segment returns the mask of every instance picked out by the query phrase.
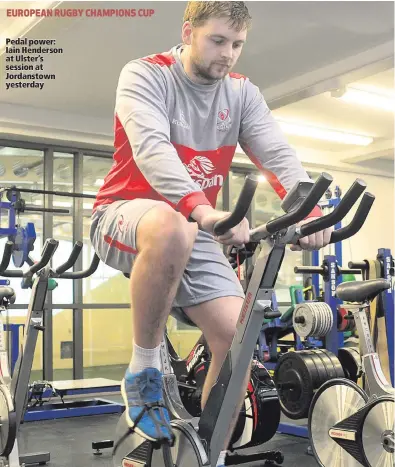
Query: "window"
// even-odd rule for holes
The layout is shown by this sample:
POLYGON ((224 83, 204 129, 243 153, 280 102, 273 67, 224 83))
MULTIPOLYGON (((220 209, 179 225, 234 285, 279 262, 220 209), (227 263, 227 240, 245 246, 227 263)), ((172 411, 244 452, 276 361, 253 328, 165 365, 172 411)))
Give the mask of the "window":
MULTIPOLYGON (((9 188, 13 186, 20 189, 43 189, 44 171, 44 155, 43 151, 16 148, 12 147, 4 147, 0 149, 0 187, 4 187, 9 188)), ((33 260, 38 260, 43 244, 43 212, 25 211, 16 218, 16 224, 20 226, 25 226, 29 222, 33 223, 36 234, 36 239, 34 242, 34 248, 30 255, 33 260)), ((0 255, 2 256, 4 250, 4 246, 8 239, 9 228, 14 229, 16 225, 9 225, 9 209, 0 209, 0 255)), ((30 289, 22 289, 21 284, 21 279, 17 278, 9 278, 10 286, 16 291, 16 300, 15 304, 27 304, 30 299, 30 289)), ((43 206, 43 194, 21 193, 21 197, 29 208, 39 208, 43 206)), ((21 309, 12 309, 11 315, 16 322, 24 319, 27 310, 21 309)), ((4 203, 9 202, 5 193, 0 193, 0 201, 4 203)), ((16 267, 12 259, 8 269, 13 269, 16 267)), ((29 266, 25 265, 22 269, 26 270, 29 266)))
MULTIPOLYGON (((58 247, 53 257, 52 264, 55 269, 66 261, 71 253, 73 246, 73 212, 74 198, 65 196, 53 196, 52 204, 54 209, 61 209, 69 213, 54 213, 52 217, 53 227, 53 238, 59 242, 58 247)), ((53 191, 65 192, 69 193, 74 192, 73 173, 73 166, 74 158, 73 154, 54 152, 53 159, 53 191)), ((52 300, 54 304, 69 304, 73 303, 73 281, 65 279, 57 279, 58 286, 54 290, 52 294, 52 300)))

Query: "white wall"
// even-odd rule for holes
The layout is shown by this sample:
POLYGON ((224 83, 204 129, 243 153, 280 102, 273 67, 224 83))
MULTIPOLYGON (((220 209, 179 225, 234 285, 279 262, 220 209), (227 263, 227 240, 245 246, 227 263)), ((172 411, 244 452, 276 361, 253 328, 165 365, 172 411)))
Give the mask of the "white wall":
MULTIPOLYGON (((342 244, 343 256, 343 266, 346 266, 349 260, 358 261, 365 259, 375 259, 378 248, 390 248, 395 252, 394 211, 395 213, 394 188, 394 179, 363 174, 344 172, 332 170, 328 171, 332 176, 334 180, 331 186, 340 185, 343 195, 352 184, 356 178, 361 178, 366 182, 367 187, 366 191, 371 193, 375 196, 375 200, 365 223, 359 232, 349 240, 345 240, 342 244)), ((349 213, 343 221, 343 225, 347 225, 350 221, 355 213, 356 207, 349 213)), ((313 169, 317 172, 317 166, 313 169)))

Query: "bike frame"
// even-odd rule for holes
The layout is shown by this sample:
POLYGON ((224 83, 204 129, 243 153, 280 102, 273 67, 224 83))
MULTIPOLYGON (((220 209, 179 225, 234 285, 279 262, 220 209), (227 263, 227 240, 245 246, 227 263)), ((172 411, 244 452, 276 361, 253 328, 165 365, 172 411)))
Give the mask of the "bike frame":
POLYGON ((212 389, 204 409, 199 419, 193 419, 183 406, 179 392, 175 375, 171 366, 166 338, 162 339, 161 350, 161 358, 163 375, 165 403, 174 418, 186 420, 199 428, 198 433, 207 449, 211 465, 215 465, 226 439, 228 429, 242 396, 240 389, 243 385, 266 312, 271 310, 272 299, 277 276, 283 262, 287 238, 275 241, 268 255, 261 250, 248 286, 231 348, 228 352, 216 383, 212 389))
POLYGON ((365 310, 369 307, 369 303, 363 303, 365 304, 351 305, 344 306, 353 314, 359 337, 359 344, 361 353, 362 371, 366 377, 365 386, 365 390, 369 397, 395 395, 394 389, 388 381, 383 373, 379 357, 374 348, 369 326, 368 318, 365 310))

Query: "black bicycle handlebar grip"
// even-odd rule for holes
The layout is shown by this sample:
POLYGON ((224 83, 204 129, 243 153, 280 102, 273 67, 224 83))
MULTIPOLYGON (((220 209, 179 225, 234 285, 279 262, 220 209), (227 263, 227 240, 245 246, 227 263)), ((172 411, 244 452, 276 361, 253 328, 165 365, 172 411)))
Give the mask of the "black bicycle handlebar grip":
POLYGON ((294 269, 295 274, 296 273, 311 274, 319 273, 317 274, 323 274, 324 272, 324 268, 320 266, 296 266, 294 269))
POLYGON ((78 279, 85 278, 93 274, 96 270, 100 262, 100 261, 99 257, 95 254, 89 268, 84 271, 66 272, 60 275, 59 277, 61 278, 74 279, 78 279))
POLYGON ((30 273, 34 274, 36 272, 40 269, 44 267, 50 260, 56 249, 59 243, 59 242, 54 239, 50 238, 52 239, 47 239, 44 245, 41 257, 39 261, 35 264, 29 268, 30 273))
POLYGON ((246 215, 247 213, 253 198, 259 181, 258 176, 254 174, 249 174, 246 178, 242 189, 233 212, 226 218, 217 221, 213 228, 213 232, 218 236, 223 234, 240 223, 246 215))
POLYGON ((307 217, 315 207, 330 185, 333 179, 328 173, 322 173, 316 181, 307 196, 296 210, 287 213, 280 217, 270 221, 266 225, 266 229, 269 234, 273 234, 276 232, 288 227, 301 221, 307 217))
POLYGON ((370 193, 365 193, 362 199, 360 204, 357 209, 356 213, 353 218, 349 225, 331 233, 330 243, 335 243, 341 241, 350 237, 356 234, 360 230, 366 219, 369 213, 375 199, 374 195, 370 193))
POLYGON ((4 250, 2 260, 0 264, 0 274, 6 270, 7 269, 11 259, 13 246, 13 242, 9 241, 7 241, 4 250))
POLYGON ((335 225, 344 218, 356 202, 367 186, 363 180, 357 179, 345 194, 339 203, 331 213, 321 217, 320 218, 301 226, 300 231, 301 237, 304 237, 320 231, 335 225))
POLYGON ((56 269, 56 274, 61 274, 72 267, 74 265, 78 258, 83 247, 83 246, 82 242, 78 241, 77 241, 74 246, 72 251, 67 261, 56 269))
POLYGON ((368 264, 365 262, 352 262, 351 260, 348 264, 348 266, 349 268, 354 269, 367 270, 368 268, 368 264))

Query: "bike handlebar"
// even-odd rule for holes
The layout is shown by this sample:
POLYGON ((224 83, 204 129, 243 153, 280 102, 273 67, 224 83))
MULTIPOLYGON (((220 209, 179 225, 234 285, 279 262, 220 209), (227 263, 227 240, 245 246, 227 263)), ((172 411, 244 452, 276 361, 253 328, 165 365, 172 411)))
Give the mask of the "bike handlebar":
POLYGON ((58 246, 58 242, 56 240, 52 239, 47 239, 44 245, 42 253, 40 260, 29 268, 29 272, 33 274, 44 267, 50 260, 58 246))
MULTIPOLYGON (((250 242, 257 242, 264 238, 298 223, 307 217, 318 203, 334 179, 328 174, 323 172, 318 178, 305 198, 297 208, 250 231, 250 242)), ((335 225, 344 218, 366 188, 366 183, 358 178, 349 189, 335 209, 331 213, 296 228, 295 241, 335 225)), ((250 175, 246 178, 235 208, 228 217, 217 222, 213 230, 215 235, 221 235, 240 223, 247 213, 259 182, 256 175, 250 175)), ((355 215, 349 225, 331 233, 330 243, 335 243, 355 235, 363 225, 372 206, 375 198, 371 193, 364 193, 355 215)))
POLYGON ((335 225, 344 218, 366 188, 366 184, 363 180, 357 179, 342 198, 340 202, 331 213, 301 226, 300 231, 301 237, 307 236, 311 234, 335 225))
POLYGON ((93 258, 88 268, 84 270, 80 271, 75 271, 65 272, 69 269, 74 266, 82 250, 83 246, 82 242, 77 241, 74 246, 72 251, 67 261, 62 265, 58 267, 55 271, 55 277, 69 279, 79 279, 88 277, 93 274, 96 270, 100 262, 100 260, 96 253, 95 253, 93 258))
POLYGON ((100 262, 100 260, 96 253, 92 260, 90 265, 87 269, 82 271, 66 272, 65 272, 57 277, 63 278, 70 279, 79 279, 88 277, 93 274, 96 270, 100 262))
POLYGON ((53 239, 47 239, 44 245, 41 256, 40 260, 36 263, 34 263, 25 273, 21 270, 9 270, 7 269, 9 265, 12 254, 13 248, 13 242, 9 241, 6 243, 5 248, 3 254, 2 261, 0 265, 0 275, 6 277, 12 277, 16 278, 20 277, 31 276, 39 270, 45 267, 50 260, 54 253, 58 245, 57 241, 53 239))
POLYGON ((374 195, 370 193, 365 193, 358 207, 353 219, 348 226, 344 227, 332 232, 330 240, 330 243, 336 243, 351 237, 357 233, 361 228, 365 221, 369 213, 375 199, 374 195))
POLYGON ((74 265, 77 260, 82 249, 83 245, 81 242, 77 241, 74 246, 72 251, 69 257, 65 263, 58 267, 55 271, 56 274, 61 274, 63 273, 74 265))
POLYGON ((259 181, 257 176, 253 174, 249 174, 246 178, 242 189, 233 212, 226 218, 217 221, 213 228, 213 232, 218 236, 223 234, 240 223, 246 215, 247 213, 253 198, 259 181))
POLYGON ((317 204, 328 188, 333 180, 333 179, 328 173, 323 173, 316 181, 308 194, 298 208, 270 221, 266 225, 266 231, 270 234, 277 232, 301 221, 308 216, 317 204))
MULTIPOLYGON (((58 246, 59 242, 54 239, 47 239, 43 248, 40 260, 34 264, 25 273, 21 270, 7 270, 11 259, 13 247, 13 242, 9 241, 6 243, 2 259, 0 265, 0 275, 6 277, 22 277, 31 276, 38 271, 46 266, 49 262, 58 246)), ((82 242, 76 242, 70 255, 66 262, 54 270, 52 277, 71 279, 78 279, 88 277, 96 271, 100 261, 96 253, 94 256, 90 265, 87 269, 81 271, 65 272, 75 265, 83 246, 82 242)))
MULTIPOLYGON (((290 227, 305 219, 311 212, 325 193, 333 179, 329 174, 323 173, 318 178, 305 198, 297 208, 250 231, 250 242, 255 243, 267 237, 290 227)), ((331 213, 296 228, 294 237, 289 243, 297 243, 299 239, 330 227, 334 226, 344 218, 366 188, 366 183, 358 178, 352 185, 336 207, 331 213)), ((246 215, 254 196, 258 181, 256 175, 249 175, 246 179, 234 210, 228 217, 217 222, 214 227, 214 235, 220 235, 240 223, 246 215)), ((375 199, 371 193, 364 193, 353 219, 348 226, 333 231, 329 243, 335 243, 353 236, 360 230, 367 217, 375 199)))
POLYGON ((2 272, 7 270, 12 254, 13 242, 9 241, 7 241, 4 250, 2 260, 0 264, 0 274, 2 274, 2 272))

